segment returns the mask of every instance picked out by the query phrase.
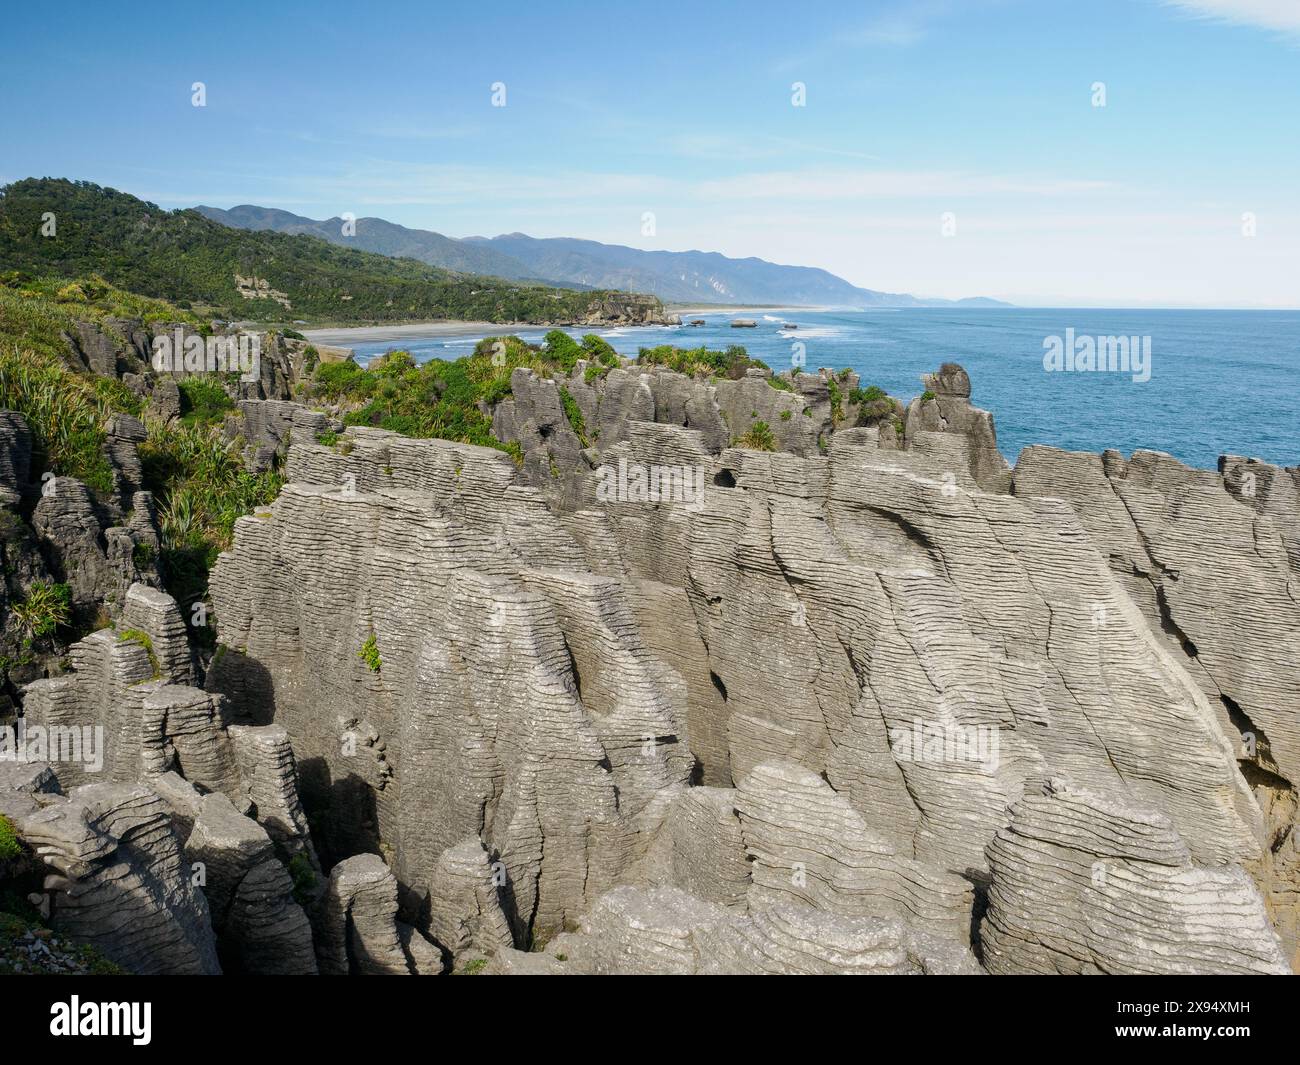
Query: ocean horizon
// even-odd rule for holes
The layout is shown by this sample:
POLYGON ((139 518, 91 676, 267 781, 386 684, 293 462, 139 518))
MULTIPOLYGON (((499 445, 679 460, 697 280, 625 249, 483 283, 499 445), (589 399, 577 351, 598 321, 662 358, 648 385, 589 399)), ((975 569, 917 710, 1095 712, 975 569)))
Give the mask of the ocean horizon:
MULTIPOLYGON (((565 327, 574 337, 595 331, 626 357, 660 344, 718 349, 737 343, 779 372, 802 360, 805 370, 851 368, 864 386, 876 385, 905 400, 923 391, 920 376, 946 362, 959 362, 971 374, 974 404, 994 412, 1000 450, 1013 464, 1022 448, 1040 444, 1076 451, 1151 449, 1166 452, 1189 465, 1213 470, 1222 454, 1240 454, 1287 466, 1300 465, 1300 310, 1098 309, 1074 308, 887 308, 856 310, 769 308, 688 309, 682 320, 704 319, 703 326, 565 327), (1044 359, 1068 344, 1078 357, 1057 359, 1058 369, 1047 369, 1044 359), (732 328, 737 318, 754 320, 755 328, 732 328), (1125 338, 1118 354, 1107 338, 1125 338)), ((484 336, 510 334, 538 344, 550 327, 467 327, 462 323, 436 323, 401 337, 347 341, 348 330, 329 331, 332 341, 350 346, 360 364, 389 350, 408 350, 417 361, 464 357, 484 336)))

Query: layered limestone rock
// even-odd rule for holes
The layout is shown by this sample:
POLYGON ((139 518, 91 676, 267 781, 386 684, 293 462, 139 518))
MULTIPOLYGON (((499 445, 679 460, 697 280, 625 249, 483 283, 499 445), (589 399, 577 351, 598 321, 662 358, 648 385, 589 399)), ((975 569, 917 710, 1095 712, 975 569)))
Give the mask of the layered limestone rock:
POLYGON ((196 678, 196 668, 185 619, 174 599, 163 591, 138 583, 128 588, 119 625, 123 631, 139 631, 148 634, 159 674, 173 684, 192 685, 196 678))
POLYGON ((242 520, 211 581, 222 646, 206 679, 232 721, 280 728, 296 759, 326 865, 336 863, 332 970, 413 971, 394 913, 430 932, 457 960, 494 955, 493 970, 686 971, 967 971, 981 908, 1003 971, 1044 969, 1042 914, 1058 904, 1081 912, 1087 967, 1131 969, 1122 928, 1093 926, 1092 900, 1040 902, 1056 882, 1011 844, 1048 778, 1063 777, 1091 800, 1069 805, 1083 832, 1112 837, 1120 824, 1159 822, 1171 841, 1159 860, 1121 850, 1142 888, 1122 897, 1127 927, 1187 944, 1169 964, 1268 969, 1290 958, 1296 888, 1293 767, 1294 568, 1277 522, 1290 505, 1280 474, 1256 508, 1233 499, 1217 473, 1196 473, 1152 454, 1062 460, 1030 449, 1012 480, 963 370, 945 365, 909 410, 904 440, 883 425, 835 431, 815 446, 768 453, 736 448, 712 420, 728 384, 744 406, 751 387, 794 399, 758 378, 726 383, 614 369, 586 395, 568 379, 591 436, 583 444, 554 382, 522 377, 497 422, 530 443, 522 472, 500 451, 352 428, 338 449, 293 434, 285 490, 272 506, 242 520), (364 948, 336 929, 355 895, 377 919, 364 948), (1243 913, 1242 934, 1196 947, 1207 913, 1243 913), (564 459, 562 492, 536 487, 537 463, 564 459), (525 961, 507 946, 502 920, 515 946, 550 942, 546 956, 525 961), (1215 614, 1232 599, 1233 630, 1215 614), (1269 953, 1269 922, 1286 944, 1269 953), (365 871, 342 868, 368 851, 365 871))
POLYGON ((27 723, 49 729, 52 743, 59 734, 78 741, 75 754, 57 759, 56 770, 65 788, 99 775, 117 782, 136 782, 177 769, 189 780, 210 790, 237 791, 239 782, 235 751, 225 726, 220 699, 188 685, 194 678, 194 665, 182 618, 171 596, 137 583, 126 592, 121 629, 101 629, 69 648, 71 669, 58 676, 41 679, 27 686, 25 705, 27 723), (100 764, 90 765, 90 755, 96 747, 100 764))
POLYGON ((906 422, 906 440, 912 447, 925 446, 926 440, 917 441, 922 435, 933 444, 933 433, 944 434, 945 442, 957 439, 964 445, 961 465, 968 467, 977 484, 986 491, 1000 493, 1008 491, 1012 480, 1009 466, 997 447, 992 415, 970 405, 971 383, 968 373, 956 363, 945 363, 937 373, 922 375, 926 392, 912 401, 908 408, 906 422))
POLYGON ((293 884, 283 863, 277 859, 273 844, 264 827, 237 811, 225 795, 214 793, 203 797, 199 813, 185 847, 185 856, 193 869, 202 869, 202 882, 225 971, 272 975, 301 975, 317 973, 310 922, 293 896, 293 884))
POLYGON ((857 974, 866 975, 978 974, 981 970, 967 948, 916 931, 897 921, 833 915, 809 907, 786 903, 743 917, 673 888, 645 890, 622 886, 601 898, 581 922, 578 932, 557 937, 541 955, 506 950, 496 955, 485 971, 498 974, 665 975, 857 974))
POLYGON ((69 585, 74 610, 82 617, 91 618, 104 606, 113 614, 119 609, 129 587, 140 579, 135 553, 137 540, 128 528, 109 522, 91 491, 78 480, 60 477, 47 480, 32 516, 31 524, 58 578, 69 585))
POLYGON ((498 870, 493 869, 481 842, 476 836, 448 849, 440 856, 431 878, 429 906, 429 933, 455 963, 466 956, 483 957, 514 946, 511 931, 500 903, 498 870))
POLYGON ((167 805, 157 794, 140 784, 97 783, 74 788, 66 797, 34 788, 19 792, 0 793, 0 810, 47 869, 42 906, 53 929, 95 947, 107 957, 130 972, 144 974, 214 974, 220 971, 207 902, 201 889, 195 885, 167 805))
POLYGON ((380 857, 372 854, 360 854, 338 863, 331 872, 324 904, 323 931, 320 946, 320 972, 325 975, 433 975, 442 971, 441 953, 418 931, 396 920, 398 908, 398 891, 396 879, 380 857))
POLYGON ((707 787, 695 787, 683 791, 676 798, 666 818, 663 833, 668 850, 665 881, 700 899, 734 911, 744 912, 748 909, 751 872, 736 806, 735 790, 707 787))
POLYGON ((550 500, 570 510, 592 501, 587 471, 610 461, 610 452, 649 422, 697 430, 702 447, 713 457, 760 422, 769 428, 778 449, 805 456, 816 455, 839 423, 851 424, 858 410, 846 398, 857 385, 857 374, 795 373, 778 380, 767 370, 752 367, 741 378, 693 378, 652 365, 642 365, 629 361, 589 380, 587 361, 579 361, 568 376, 544 377, 527 368, 516 369, 511 376, 511 395, 493 408, 493 432, 502 440, 520 444, 524 454, 522 481, 544 491, 550 500), (571 420, 562 398, 566 395, 581 415, 581 433, 571 420))
POLYGON ((228 417, 224 429, 226 436, 242 445, 246 466, 260 473, 284 460, 294 433, 311 440, 328 427, 328 420, 324 414, 309 410, 298 403, 275 399, 244 399, 238 402, 238 413, 228 417))
MULTIPOLYGON (((1296 829, 1300 757, 1300 570, 1296 566, 1295 472, 1230 457, 1224 459, 1224 473, 1189 469, 1161 452, 1138 451, 1128 461, 1113 452, 1100 456, 1035 447, 1024 452, 1014 474, 1018 496, 1052 496, 1066 501, 1156 635, 1208 699, 1262 813, 1265 854, 1256 871, 1291 958, 1300 958, 1300 846, 1296 829)), ((1120 638, 1105 604, 1094 607, 1094 626, 1106 639, 1120 638)))
POLYGON ((734 798, 745 848, 751 862, 750 909, 768 909, 795 899, 821 912, 850 916, 893 918, 959 943, 968 939, 972 901, 970 886, 959 878, 928 868, 906 856, 900 856, 886 839, 869 831, 862 817, 815 772, 789 763, 764 763, 743 779, 734 798))
POLYGON ((235 715, 271 712, 293 741, 309 803, 317 803, 331 856, 390 846, 402 885, 426 896, 439 854, 468 837, 479 837, 505 869, 504 904, 517 937, 573 919, 635 858, 653 826, 638 819, 655 793, 690 776, 682 715, 685 691, 641 644, 619 584, 587 573, 579 547, 529 491, 511 487, 514 467, 502 453, 439 441, 415 441, 373 431, 352 434, 356 444, 347 456, 313 444, 293 444, 288 467, 294 479, 264 517, 239 521, 235 552, 222 558, 212 581, 222 641, 231 647, 209 673, 209 687, 227 693, 235 715), (250 672, 267 677, 267 687, 250 693, 243 680, 250 672))
POLYGON ((999 832, 989 849, 993 878, 981 930, 984 964, 992 973, 1219 974, 1289 974, 1291 970, 1255 885, 1241 868, 1197 865, 1168 818, 1146 807, 1103 799, 1053 781, 1044 795, 1027 797, 1013 807, 1011 825, 999 832))
POLYGON ((30 479, 32 452, 31 432, 25 418, 18 411, 0 411, 0 488, 11 494, 8 503, 16 502, 19 495, 28 484, 30 479))
MULTIPOLYGON (((297 793, 297 772, 287 736, 282 726, 227 726, 222 696, 188 685, 195 671, 183 621, 172 597, 142 585, 133 585, 127 595, 122 620, 133 628, 97 631, 70 648, 72 670, 27 686, 24 723, 29 737, 42 736, 42 757, 50 757, 52 774, 66 790, 85 781, 110 781, 121 786, 140 786, 166 813, 171 826, 188 845, 191 861, 211 868, 210 889, 215 892, 212 920, 224 954, 237 970, 251 972, 315 972, 310 928, 293 891, 286 863, 297 863, 305 880, 318 884, 322 875, 297 793)), ((97 936, 94 914, 77 927, 81 936, 97 936)))

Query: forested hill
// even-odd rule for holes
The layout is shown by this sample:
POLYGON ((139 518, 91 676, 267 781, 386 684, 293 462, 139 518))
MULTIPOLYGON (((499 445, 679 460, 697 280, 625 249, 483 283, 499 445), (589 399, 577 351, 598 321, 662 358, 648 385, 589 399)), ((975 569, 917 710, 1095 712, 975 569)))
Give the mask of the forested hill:
POLYGON ((396 259, 334 245, 315 237, 229 228, 190 210, 168 211, 117 190, 65 179, 29 178, 0 189, 0 270, 19 270, 33 275, 74 278, 96 275, 128 291, 235 318, 271 321, 374 322, 447 318, 501 322, 554 323, 656 319, 663 313, 657 299, 606 291, 574 291, 449 271, 408 259, 396 259))

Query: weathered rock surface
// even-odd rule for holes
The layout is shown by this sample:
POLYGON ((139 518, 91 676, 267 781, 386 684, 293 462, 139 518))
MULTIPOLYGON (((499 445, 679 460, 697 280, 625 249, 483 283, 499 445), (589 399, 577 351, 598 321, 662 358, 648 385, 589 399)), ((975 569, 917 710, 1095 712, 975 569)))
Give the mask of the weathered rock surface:
POLYGON ((967 948, 917 932, 898 921, 834 915, 805 906, 785 902, 748 916, 740 916, 673 888, 643 890, 621 886, 600 899, 581 923, 577 933, 559 936, 540 957, 507 950, 497 955, 485 971, 499 974, 521 973, 619 975, 766 974, 860 974, 865 975, 978 974, 981 970, 967 948))
POLYGON ((431 878, 429 933, 454 962, 467 955, 482 957, 514 946, 510 928, 501 906, 496 875, 480 840, 476 837, 448 849, 440 856, 431 878))
POLYGON ((91 944, 123 968, 140 974, 212 974, 220 971, 207 903, 201 890, 194 886, 165 802, 147 788, 137 784, 96 783, 75 788, 65 797, 46 793, 0 792, 0 810, 50 871, 44 882, 51 926, 62 933, 91 944))
POLYGON ((993 878, 981 931, 984 964, 992 973, 1221 974, 1287 974, 1291 971, 1258 891, 1242 868, 1198 866, 1167 818, 1150 809, 1103 800, 1055 781, 1042 796, 1028 796, 1013 807, 1011 824, 999 832, 989 849, 993 878))
MULTIPOLYGON (((1254 656, 1260 677, 1236 678, 1231 713, 1160 626, 1156 595, 1115 566, 1117 552, 1158 574, 1145 552, 1166 528, 1116 538, 1094 525, 1115 507, 1068 506, 1031 454, 1012 484, 987 415, 969 406, 969 378, 948 366, 926 382, 935 396, 910 410, 904 446, 875 427, 834 432, 828 447, 763 453, 734 448, 711 421, 723 383, 614 369, 585 394, 576 373, 567 384, 601 450, 555 444, 569 428, 554 385, 518 370, 513 406, 496 414, 567 462, 564 493, 533 489, 499 452, 352 429, 348 454, 295 438, 286 465, 290 485, 264 515, 243 519, 213 581, 225 652, 208 680, 240 720, 282 723, 304 769, 305 803, 330 825, 329 855, 382 850, 422 927, 459 958, 500 955, 492 970, 554 969, 563 962, 520 959, 501 934, 492 903, 498 900, 514 944, 567 941, 576 922, 611 919, 608 900, 626 891, 672 893, 691 914, 654 932, 644 965, 693 972, 709 965, 761 970, 756 942, 821 941, 823 961, 784 957, 795 971, 862 952, 894 950, 898 969, 926 969, 915 936, 946 958, 968 959, 976 913, 1016 867, 992 859, 1019 803, 1051 776, 1065 776, 1101 803, 1153 811, 1183 843, 1188 866, 1234 887, 1288 941, 1296 885, 1287 790, 1242 773, 1234 714, 1245 713, 1267 739, 1261 765, 1280 776, 1295 718, 1273 709, 1289 692, 1287 636, 1265 629, 1278 652, 1254 656), (601 466, 699 470, 698 491, 658 498, 601 495, 601 466), (703 956, 697 944, 714 926, 731 929, 703 956)), ((1138 456, 1126 468, 1134 495, 1205 479, 1138 456)), ((1206 475, 1207 507, 1263 522, 1206 475)), ((1194 568, 1196 521, 1170 541, 1180 575, 1194 568)), ((1135 902, 1154 929, 1181 927, 1166 898, 1135 902)), ((1104 940, 1095 965, 1123 967, 1104 940)), ((1267 565, 1290 567, 1281 537, 1267 565)), ((1094 483, 1116 500, 1100 458, 1094 483)), ((1184 609, 1212 618, 1204 595, 1184 609)), ((1270 507, 1285 514, 1284 492, 1274 487, 1270 507)), ((587 939, 616 941, 597 921, 587 939)), ((753 380, 780 402, 792 394, 753 380)))
MULTIPOLYGON (((944 365, 909 408, 845 409, 855 379, 798 374, 787 391, 753 371, 737 381, 706 381, 625 365, 588 380, 582 363, 566 380, 517 371, 493 426, 524 449, 522 469, 498 451, 353 427, 341 449, 316 444, 317 420, 264 395, 249 396, 239 415, 253 466, 283 460, 288 485, 273 505, 241 520, 211 582, 221 644, 199 691, 183 619, 170 600, 111 566, 104 520, 69 501, 45 508, 43 528, 89 599, 112 585, 134 640, 97 632, 72 648, 72 672, 30 685, 25 704, 34 724, 105 723, 107 788, 137 789, 213 868, 210 924, 232 969, 310 971, 310 943, 285 862, 317 879, 322 896, 307 903, 322 973, 518 972, 663 973, 1286 972, 1296 967, 1300 896, 1296 783, 1300 767, 1298 475, 1231 455, 1217 472, 1191 470, 1158 453, 1080 455, 1031 447, 1011 472, 961 367, 944 365), (764 453, 731 445, 757 420, 773 429, 780 450, 764 453)), ((32 810, 63 802, 43 775, 14 774, 7 800, 25 829, 32 810)), ((22 469, 22 427, 0 421, 0 452, 22 469)), ((65 790, 87 777, 84 766, 53 766, 65 790)), ((184 926, 184 895, 152 917, 184 926)))
POLYGON ((397 922, 397 881, 381 858, 372 854, 360 854, 342 861, 331 871, 325 903, 324 932, 320 948, 320 972, 325 975, 434 975, 441 971, 441 955, 421 934, 397 922))
MULTIPOLYGON (((1225 473, 1188 469, 1163 453, 1138 451, 1127 461, 1113 452, 1099 456, 1035 447, 1024 452, 1015 472, 1016 495, 1053 496, 1067 501, 1083 529, 1104 554, 1111 570, 1181 668, 1206 696, 1260 810, 1265 856, 1256 873, 1291 959, 1300 958, 1300 845, 1296 825, 1300 771, 1300 570, 1296 566, 1295 472, 1229 457, 1224 460, 1225 473)), ((1114 617, 1100 602, 1094 609, 1094 627, 1113 640, 1114 617)))
POLYGON ((184 852, 192 867, 201 862, 205 891, 220 952, 228 959, 224 969, 252 974, 289 975, 315 974, 317 970, 309 921, 292 894, 293 884, 264 827, 238 812, 225 795, 209 794, 204 799, 184 852))

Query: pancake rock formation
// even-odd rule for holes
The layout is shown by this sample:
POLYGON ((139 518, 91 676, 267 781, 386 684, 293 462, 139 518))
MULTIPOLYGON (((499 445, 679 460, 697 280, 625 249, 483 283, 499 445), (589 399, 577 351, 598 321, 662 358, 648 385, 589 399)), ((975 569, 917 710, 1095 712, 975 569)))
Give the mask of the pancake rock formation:
MULTIPOLYGON (((72 646, 67 669, 26 685, 25 720, 50 730, 103 725, 103 764, 53 759, 0 772, 0 806, 46 879, 53 920, 138 972, 443 973, 1291 973, 1300 963, 1300 667, 1300 472, 1226 455, 1218 471, 1192 470, 1157 452, 1091 455, 1032 447, 1010 468, 962 367, 945 363, 908 407, 878 398, 846 413, 851 381, 822 372, 774 388, 762 370, 714 381, 626 363, 589 379, 582 362, 565 380, 517 369, 493 428, 523 455, 356 426, 321 444, 312 412, 267 395, 242 405, 253 468, 284 452, 285 485, 275 502, 241 519, 211 578, 217 652, 192 648, 184 617, 151 577, 119 564, 72 490, 37 517, 79 587, 117 597, 116 622, 72 646), (145 932, 127 941, 107 899, 109 883, 145 932), (739 446, 755 419, 772 426, 776 451, 739 446), (584 434, 568 418, 558 384, 584 414, 584 434)), ((31 460, 22 420, 0 416, 0 474, 19 485, 31 460)), ((123 549, 149 532, 122 525, 123 549)))

